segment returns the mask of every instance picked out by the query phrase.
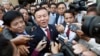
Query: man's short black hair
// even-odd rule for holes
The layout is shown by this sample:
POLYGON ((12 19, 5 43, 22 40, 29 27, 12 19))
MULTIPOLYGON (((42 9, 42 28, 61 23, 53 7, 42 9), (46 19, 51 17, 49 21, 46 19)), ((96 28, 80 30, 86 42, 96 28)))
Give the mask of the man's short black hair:
POLYGON ((90 7, 87 9, 87 13, 93 11, 97 13, 97 11, 96 7, 90 7))
POLYGON ((3 36, 4 35, 0 33, 0 56, 13 56, 13 54, 14 50, 11 42, 9 42, 11 41, 7 39, 3 36))
POLYGON ((67 10, 63 13, 65 14, 66 13, 71 13, 75 18, 75 13, 71 10, 67 10))
POLYGON ((57 9, 60 4, 64 4, 66 8, 66 4, 64 2, 61 2, 57 3, 57 9))
POLYGON ((30 7, 36 7, 36 5, 30 5, 30 7))
POLYGON ((50 9, 52 5, 55 5, 56 7, 56 3, 52 3, 49 5, 50 9))
MULTIPOLYGON (((43 2, 40 4, 40 8, 41 7, 44 5, 48 5, 49 4, 47 2, 43 2)), ((48 7, 49 7, 50 6, 48 6, 48 7)))
POLYGON ((49 15, 49 13, 48 10, 46 8, 43 7, 37 8, 34 13, 34 16, 38 10, 39 11, 43 9, 47 11, 49 15))
POLYGON ((23 2, 22 6, 25 7, 30 3, 27 2, 23 2))
POLYGON ((14 5, 14 11, 17 7, 18 8, 22 7, 20 5, 16 5, 15 7, 14 5))
POLYGON ((18 17, 22 17, 23 18, 22 14, 20 12, 16 11, 7 11, 9 12, 5 13, 3 17, 4 25, 9 26, 10 26, 12 21, 16 18, 18 17))
POLYGON ((22 7, 18 9, 18 11, 19 13, 21 9, 25 9, 28 13, 28 10, 26 8, 22 7))

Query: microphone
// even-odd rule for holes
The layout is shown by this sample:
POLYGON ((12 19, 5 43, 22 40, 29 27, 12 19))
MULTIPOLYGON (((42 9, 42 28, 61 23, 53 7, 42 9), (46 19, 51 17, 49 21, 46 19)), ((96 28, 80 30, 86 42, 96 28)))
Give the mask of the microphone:
POLYGON ((73 52, 72 45, 72 41, 70 42, 69 40, 66 44, 64 41, 65 37, 66 38, 64 34, 59 34, 58 36, 58 40, 62 45, 62 50, 64 50, 64 51, 67 55, 74 56, 75 56, 73 52))

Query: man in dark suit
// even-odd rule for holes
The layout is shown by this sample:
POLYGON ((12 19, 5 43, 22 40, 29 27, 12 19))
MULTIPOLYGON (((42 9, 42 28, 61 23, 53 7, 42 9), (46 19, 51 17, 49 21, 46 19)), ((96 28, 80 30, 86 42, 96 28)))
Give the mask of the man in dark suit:
POLYGON ((57 7, 57 11, 56 18, 56 24, 60 24, 64 23, 64 15, 63 15, 66 10, 66 4, 63 2, 59 2, 61 3, 58 3, 56 7, 57 7))
POLYGON ((34 37, 34 40, 32 41, 30 41, 30 54, 34 49, 35 51, 35 48, 40 41, 44 39, 46 42, 47 40, 47 45, 43 50, 39 52, 39 56, 45 56, 43 55, 47 52, 50 52, 50 42, 52 41, 56 41, 56 37, 58 36, 58 31, 57 31, 55 26, 53 25, 49 25, 48 23, 49 19, 49 15, 48 11, 44 8, 40 8, 36 9, 36 10, 34 14, 35 16, 35 20, 37 24, 37 27, 36 25, 35 30, 33 30, 32 35, 34 35, 33 39, 34 37))
POLYGON ((26 45, 28 45, 27 42, 32 38, 28 38, 31 37, 27 35, 30 33, 31 29, 31 27, 29 30, 29 27, 26 27, 22 14, 17 11, 10 11, 6 13, 5 13, 3 17, 3 20, 5 27, 3 30, 3 32, 2 32, 5 38, 10 40, 11 42, 15 44, 20 51, 19 53, 22 55, 27 55, 28 52, 24 52, 29 49, 27 47, 26 45), (20 47, 20 48, 19 49, 19 47, 20 47), (24 51, 23 52, 23 50, 24 50, 24 51))

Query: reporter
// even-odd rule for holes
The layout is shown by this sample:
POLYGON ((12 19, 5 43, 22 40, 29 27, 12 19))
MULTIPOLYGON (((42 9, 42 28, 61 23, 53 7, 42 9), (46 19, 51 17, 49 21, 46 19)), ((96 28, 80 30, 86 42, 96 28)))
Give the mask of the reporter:
POLYGON ((3 19, 5 27, 3 31, 4 32, 2 32, 5 37, 5 38, 9 39, 16 44, 15 42, 21 43, 19 42, 23 43, 22 42, 26 43, 28 40, 32 40, 31 39, 27 37, 31 37, 27 35, 30 33, 30 29, 27 28, 26 30, 26 27, 25 22, 24 22, 22 14, 17 11, 10 11, 6 13, 5 13, 3 17, 3 19), (12 17, 11 18, 11 16, 12 16, 12 17), (19 36, 20 35, 22 36, 19 36), (25 35, 27 36, 24 36, 25 35))
MULTIPOLYGON (((22 14, 17 11, 10 11, 6 13, 5 13, 3 17, 3 19, 5 27, 3 30, 3 32, 2 32, 5 38, 10 40, 12 42, 19 48, 18 46, 21 45, 26 45, 28 41, 29 41, 32 39, 28 37, 31 37, 27 35, 30 33, 30 29, 32 28, 27 28, 26 30, 26 27, 22 14)), ((26 50, 26 49, 24 46, 22 49, 22 47, 18 50, 24 53, 25 54, 29 53, 28 52, 24 52, 20 49, 26 50)), ((27 47, 27 49, 28 49, 28 48, 27 47)))

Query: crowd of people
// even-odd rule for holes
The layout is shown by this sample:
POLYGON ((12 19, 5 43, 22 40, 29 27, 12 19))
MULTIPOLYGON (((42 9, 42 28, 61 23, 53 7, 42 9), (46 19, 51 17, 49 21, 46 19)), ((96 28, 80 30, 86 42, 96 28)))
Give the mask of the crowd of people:
MULTIPOLYGON (((52 2, 48 4, 47 2, 43 2, 39 4, 33 4, 35 3, 30 4, 26 2, 25 2, 22 4, 14 6, 11 3, 7 2, 3 2, 0 6, 0 56, 67 56, 63 50, 62 52, 62 45, 58 40, 58 35, 63 35, 65 36, 64 41, 64 43, 67 43, 68 41, 72 41, 72 46, 70 47, 74 50, 70 50, 73 51, 75 55, 74 56, 78 55, 85 56, 99 56, 100 54, 100 42, 98 43, 96 42, 96 38, 90 38, 90 36, 87 36, 81 29, 82 23, 85 21, 84 16, 97 16, 98 14, 96 9, 97 5, 96 4, 92 4, 88 5, 86 10, 79 10, 75 8, 74 9, 69 6, 71 4, 67 2, 62 2, 56 3, 52 2), (73 31, 73 30, 70 29, 70 25, 72 24, 76 24, 74 25, 78 26, 78 30, 73 31)), ((68 56, 70 56, 69 54, 68 56)))

